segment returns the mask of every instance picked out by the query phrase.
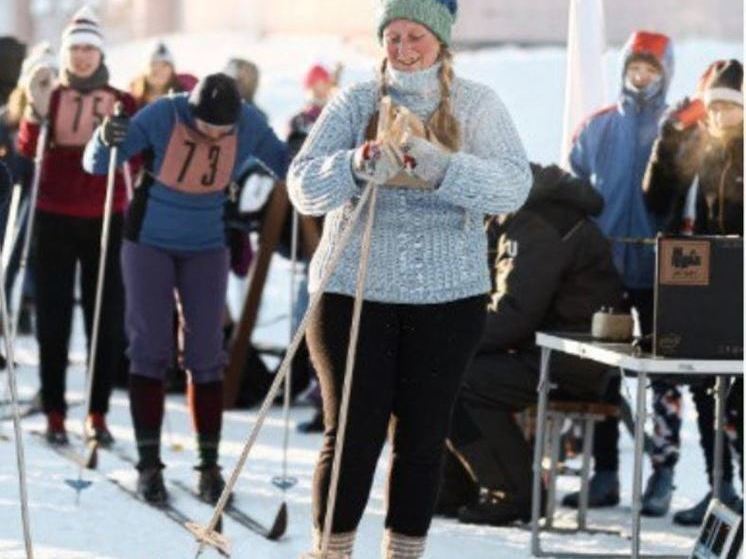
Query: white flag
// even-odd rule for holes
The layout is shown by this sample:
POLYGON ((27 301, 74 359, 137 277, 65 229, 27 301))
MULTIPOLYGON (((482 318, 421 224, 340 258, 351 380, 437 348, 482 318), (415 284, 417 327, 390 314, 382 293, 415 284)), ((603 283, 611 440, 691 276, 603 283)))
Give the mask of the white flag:
POLYGON ((569 158, 573 136, 578 126, 594 111, 602 108, 605 102, 606 84, 603 57, 606 46, 605 23, 603 9, 603 0, 571 0, 570 5, 567 50, 567 58, 565 100, 563 131, 560 160, 565 168, 569 169, 569 158))

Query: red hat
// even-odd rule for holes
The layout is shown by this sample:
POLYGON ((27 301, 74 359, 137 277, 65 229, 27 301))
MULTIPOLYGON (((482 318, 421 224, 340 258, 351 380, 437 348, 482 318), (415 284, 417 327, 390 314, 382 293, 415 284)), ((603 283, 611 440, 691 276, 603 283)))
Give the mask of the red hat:
POLYGON ((318 81, 333 82, 332 77, 329 71, 322 66, 317 64, 311 67, 304 78, 304 88, 309 89, 315 85, 318 81))

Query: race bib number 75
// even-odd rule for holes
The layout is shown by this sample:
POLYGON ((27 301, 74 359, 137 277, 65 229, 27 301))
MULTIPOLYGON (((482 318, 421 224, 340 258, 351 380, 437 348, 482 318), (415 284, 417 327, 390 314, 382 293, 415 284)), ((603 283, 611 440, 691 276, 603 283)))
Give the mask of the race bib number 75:
POLYGON ((116 98, 112 92, 106 91, 95 91, 83 94, 75 90, 67 89, 62 91, 56 114, 54 131, 56 143, 61 146, 84 146, 92 136, 96 128, 106 116, 112 113, 116 98))

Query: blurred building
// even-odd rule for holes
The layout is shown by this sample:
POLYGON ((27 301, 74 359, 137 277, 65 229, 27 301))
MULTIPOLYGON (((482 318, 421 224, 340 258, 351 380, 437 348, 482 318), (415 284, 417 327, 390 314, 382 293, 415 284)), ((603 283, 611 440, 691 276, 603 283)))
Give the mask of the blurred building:
MULTIPOLYGON (((104 20, 108 40, 113 42, 168 33, 228 29, 259 35, 280 33, 301 34, 328 33, 371 42, 377 0, 273 0, 269 2, 256 0, 89 0, 104 20)), ((693 37, 735 41, 743 40, 743 0, 599 0, 604 2, 609 44, 621 44, 633 29, 644 28, 666 32, 678 40, 693 37)), ((461 46, 505 43, 530 44, 557 44, 566 42, 568 0, 461 0, 459 20, 455 32, 455 39, 461 46)), ((55 39, 71 14, 84 2, 80 0, 0 0, 0 35, 13 34, 26 40, 55 39)))

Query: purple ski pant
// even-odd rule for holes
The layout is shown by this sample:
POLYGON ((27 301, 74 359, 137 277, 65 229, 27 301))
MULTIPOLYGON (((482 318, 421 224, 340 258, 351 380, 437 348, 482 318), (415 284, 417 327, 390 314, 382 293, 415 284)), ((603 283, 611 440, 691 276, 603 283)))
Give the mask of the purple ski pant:
POLYGON ((128 350, 132 373, 163 381, 174 357, 175 345, 173 325, 174 301, 174 289, 178 290, 182 302, 185 322, 184 366, 191 374, 192 382, 199 384, 222 380, 223 369, 227 361, 223 343, 223 318, 226 296, 229 259, 228 251, 222 248, 199 251, 177 251, 158 248, 124 240, 121 255, 126 304, 125 323, 129 345, 128 350))

